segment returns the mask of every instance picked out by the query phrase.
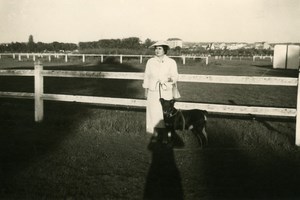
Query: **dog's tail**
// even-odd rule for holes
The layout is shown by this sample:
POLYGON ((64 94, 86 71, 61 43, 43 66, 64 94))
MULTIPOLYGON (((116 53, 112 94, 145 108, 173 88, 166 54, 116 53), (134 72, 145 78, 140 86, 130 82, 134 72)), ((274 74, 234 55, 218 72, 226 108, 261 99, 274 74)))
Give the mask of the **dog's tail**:
POLYGON ((208 117, 208 112, 205 110, 203 110, 203 112, 205 123, 207 121, 208 117))

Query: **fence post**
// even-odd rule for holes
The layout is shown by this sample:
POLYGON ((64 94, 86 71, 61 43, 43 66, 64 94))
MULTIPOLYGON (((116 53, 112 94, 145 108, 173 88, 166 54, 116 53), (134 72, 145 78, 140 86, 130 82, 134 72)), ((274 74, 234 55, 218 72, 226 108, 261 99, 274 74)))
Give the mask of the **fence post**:
POLYGON ((123 61, 123 56, 121 54, 120 56, 120 61, 121 65, 123 61))
POLYGON ((82 60, 83 64, 85 61, 85 56, 86 55, 82 54, 82 60))
POLYGON ((65 56, 65 62, 68 62, 68 57, 66 53, 65 56))
POLYGON ((297 93, 297 105, 296 112, 297 110, 296 117, 296 131, 295 142, 296 146, 300 146, 300 70, 299 72, 298 78, 297 93))
POLYGON ((51 62, 51 55, 49 55, 48 60, 49 58, 49 62, 51 62))
POLYGON ((35 104, 35 122, 41 122, 43 119, 44 108, 43 101, 42 97, 44 89, 43 82, 43 77, 42 73, 43 69, 42 63, 40 61, 36 61, 34 67, 34 88, 35 92, 34 96, 35 104))
POLYGON ((206 57, 206 65, 208 65, 208 57, 206 57))
POLYGON ((185 57, 186 56, 182 56, 183 64, 184 66, 186 62, 185 57))
POLYGON ((21 61, 21 54, 18 55, 18 60, 21 61))
POLYGON ((140 57, 140 64, 142 64, 143 58, 141 54, 140 57))
POLYGON ((103 63, 104 57, 103 59, 103 55, 101 55, 101 63, 103 63))

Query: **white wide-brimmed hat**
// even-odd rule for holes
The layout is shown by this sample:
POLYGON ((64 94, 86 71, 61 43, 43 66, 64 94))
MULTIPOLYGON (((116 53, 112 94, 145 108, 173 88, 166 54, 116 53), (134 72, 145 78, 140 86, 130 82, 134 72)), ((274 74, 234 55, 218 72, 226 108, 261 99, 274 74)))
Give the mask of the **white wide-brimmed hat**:
POLYGON ((148 48, 155 48, 157 46, 168 46, 166 47, 170 48, 170 45, 165 41, 159 41, 155 43, 148 48))

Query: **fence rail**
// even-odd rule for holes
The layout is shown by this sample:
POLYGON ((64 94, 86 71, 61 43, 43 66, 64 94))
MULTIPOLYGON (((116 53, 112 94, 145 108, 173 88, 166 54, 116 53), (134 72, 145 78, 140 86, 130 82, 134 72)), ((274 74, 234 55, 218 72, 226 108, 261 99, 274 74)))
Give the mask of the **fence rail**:
MULTIPOLYGON (((52 57, 57 58, 64 57, 66 63, 67 62, 68 62, 69 57, 82 57, 82 62, 86 62, 86 57, 100 57, 100 61, 102 62, 104 61, 104 57, 119 57, 119 62, 123 64, 123 58, 128 57, 135 57, 139 58, 141 64, 143 62, 143 58, 146 58, 153 57, 153 55, 133 55, 113 54, 76 54, 70 53, 66 54, 58 53, 0 53, 0 59, 4 56, 12 56, 15 60, 17 55, 19 61, 21 61, 23 57, 27 57, 28 60, 31 56, 34 62, 35 60, 36 62, 36 57, 48 57, 49 63, 50 61, 51 63, 52 57)), ((175 58, 181 58, 184 65, 186 64, 186 59, 205 59, 205 62, 207 66, 208 64, 208 56, 195 56, 184 55, 180 56, 170 56, 168 57, 175 58)))
MULTIPOLYGON (((43 70, 43 67, 41 63, 36 63, 33 70, 0 70, 0 76, 34 76, 35 82, 35 93, 13 92, 0 92, 0 97, 34 99, 35 101, 35 121, 42 121, 44 113, 43 104, 43 100, 89 103, 93 103, 111 105, 124 106, 145 107, 146 101, 142 99, 112 98, 106 97, 85 96, 73 95, 51 94, 45 94, 43 90, 44 88, 43 77, 63 77, 86 78, 122 79, 142 80, 144 73, 105 72, 91 71, 65 71, 43 70)), ((299 96, 300 92, 300 87, 298 87, 297 102, 297 108, 279 108, 267 107, 245 106, 210 104, 199 103, 179 102, 176 104, 179 109, 204 109, 209 112, 233 114, 238 114, 271 116, 292 117, 296 117, 296 146, 300 146, 300 120, 297 118, 300 114, 300 100, 299 96)), ((268 77, 228 76, 198 75, 183 74, 179 74, 179 82, 195 82, 208 83, 231 84, 271 85, 274 86, 299 86, 299 78, 268 77)))

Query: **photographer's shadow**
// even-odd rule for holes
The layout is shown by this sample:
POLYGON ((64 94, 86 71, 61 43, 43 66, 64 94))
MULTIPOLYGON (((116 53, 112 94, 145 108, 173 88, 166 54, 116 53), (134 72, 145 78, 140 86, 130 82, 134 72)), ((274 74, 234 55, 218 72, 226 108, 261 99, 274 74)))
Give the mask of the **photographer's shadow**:
POLYGON ((152 161, 147 177, 144 194, 144 199, 183 199, 183 192, 180 173, 176 165, 173 148, 173 144, 169 141, 166 143, 163 137, 165 136, 165 131, 163 128, 158 134, 158 138, 153 139, 151 138, 149 146, 149 150, 152 151, 152 161))

